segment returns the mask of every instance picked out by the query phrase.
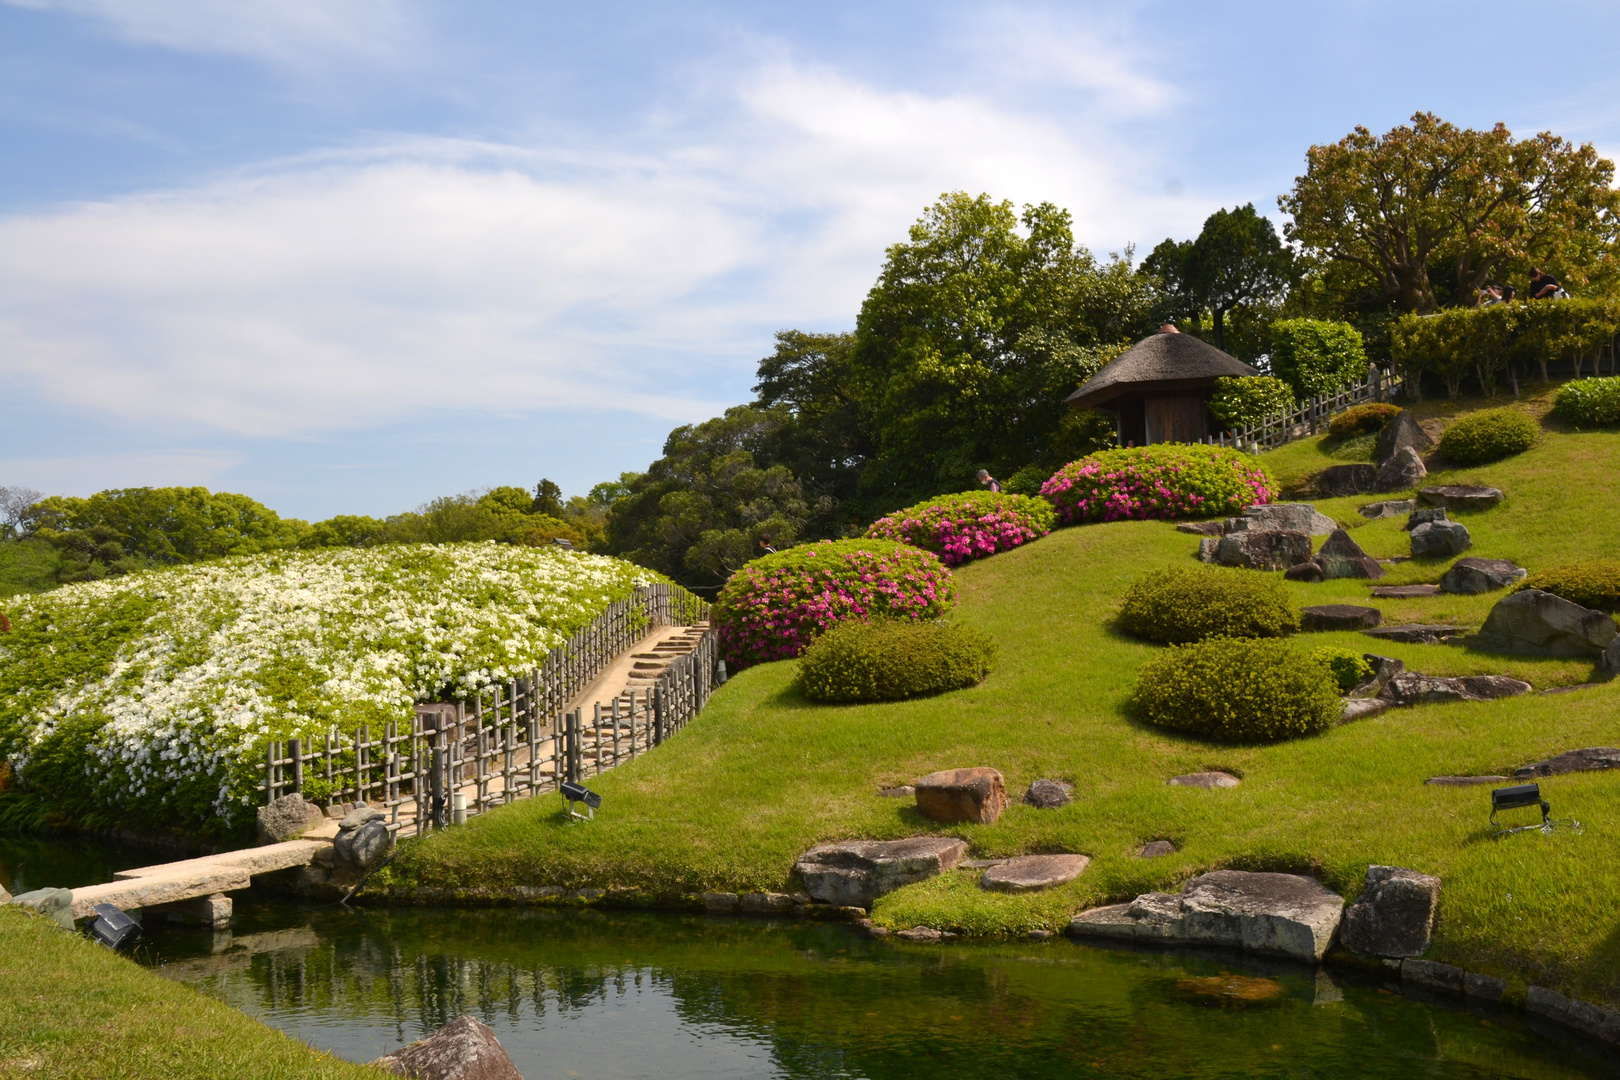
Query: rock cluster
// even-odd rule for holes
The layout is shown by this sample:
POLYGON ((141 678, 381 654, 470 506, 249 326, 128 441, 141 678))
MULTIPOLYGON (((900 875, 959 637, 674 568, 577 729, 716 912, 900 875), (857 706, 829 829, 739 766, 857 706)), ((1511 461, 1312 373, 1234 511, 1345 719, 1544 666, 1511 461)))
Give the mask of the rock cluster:
POLYGON ((954 867, 966 851, 967 843, 957 838, 921 836, 891 841, 857 840, 823 845, 813 848, 800 857, 795 866, 807 893, 816 900, 840 906, 869 907, 875 899, 903 886, 935 876, 954 867))
POLYGON ((1434 443, 1408 411, 1403 410, 1382 428, 1376 443, 1375 457, 1381 464, 1403 449, 1411 449, 1418 453, 1432 448, 1434 443))
POLYGON ((1374 488, 1378 492, 1392 492, 1411 489, 1427 477, 1427 469, 1417 451, 1409 447, 1403 447, 1379 466, 1374 488))
POLYGON ((450 1022, 428 1037, 375 1060, 372 1065, 395 1074, 422 1080, 523 1080, 522 1076, 499 1042, 492 1029, 473 1017, 464 1015, 450 1022))
POLYGON ((1367 869, 1364 890, 1360 898, 1345 911, 1341 931, 1341 941, 1350 951, 1367 957, 1398 958, 1419 957, 1428 949, 1441 887, 1440 878, 1404 868, 1374 865, 1367 869))
POLYGON ((1272 503, 1250 506, 1241 516, 1226 519, 1223 530, 1227 534, 1245 531, 1287 531, 1300 532, 1310 536, 1328 535, 1337 527, 1336 522, 1315 509, 1314 505, 1306 503, 1272 503))
POLYGON ((360 807, 351 811, 340 821, 338 834, 334 840, 334 849, 337 862, 343 866, 362 871, 370 871, 381 865, 395 850, 394 834, 387 828, 386 815, 380 810, 368 807, 360 807))
MULTIPOLYGON (((1310 535, 1302 531, 1276 529, 1272 530, 1245 530, 1227 533, 1213 547, 1213 561, 1227 566, 1260 570, 1284 570, 1310 559, 1311 551, 1310 535)), ((1201 556, 1205 549, 1201 545, 1201 556)))

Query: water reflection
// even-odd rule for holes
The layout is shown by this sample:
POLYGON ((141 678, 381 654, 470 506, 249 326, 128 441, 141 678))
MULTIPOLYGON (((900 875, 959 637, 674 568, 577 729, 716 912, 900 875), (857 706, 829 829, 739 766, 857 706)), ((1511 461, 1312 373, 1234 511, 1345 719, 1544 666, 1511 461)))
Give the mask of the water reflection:
POLYGON ((468 1012, 491 1024, 526 1076, 655 1077, 995 1077, 1464 1077, 1613 1075, 1615 1060, 1531 1033, 1520 1016, 1423 1005, 1366 984, 1291 965, 1250 964, 1229 956, 1107 951, 1070 945, 917 947, 866 941, 840 926, 547 910, 458 911, 330 908, 308 911, 249 899, 229 932, 165 931, 154 937, 142 957, 162 971, 311 1042, 355 1060, 368 1060, 468 1012))

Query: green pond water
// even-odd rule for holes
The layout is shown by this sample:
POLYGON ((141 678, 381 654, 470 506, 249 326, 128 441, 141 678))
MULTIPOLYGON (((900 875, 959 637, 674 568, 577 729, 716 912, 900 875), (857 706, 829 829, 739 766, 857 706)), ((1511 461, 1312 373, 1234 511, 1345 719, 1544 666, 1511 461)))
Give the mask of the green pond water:
MULTIPOLYGON (((1224 954, 1100 949, 1055 938, 1045 943, 916 945, 867 939, 840 924, 546 909, 467 910, 311 907, 244 893, 228 931, 152 928, 135 954, 136 960, 321 1048, 363 1062, 417 1038, 465 1012, 489 1023, 528 1080, 547 1078, 958 1077, 970 1078, 1173 1077, 1594 1077, 1620 1074, 1620 1057, 1529 1022, 1521 1013, 1410 999, 1370 979, 1224 954)), ((82 885, 135 862, 95 846, 0 841, 0 884, 82 885)))

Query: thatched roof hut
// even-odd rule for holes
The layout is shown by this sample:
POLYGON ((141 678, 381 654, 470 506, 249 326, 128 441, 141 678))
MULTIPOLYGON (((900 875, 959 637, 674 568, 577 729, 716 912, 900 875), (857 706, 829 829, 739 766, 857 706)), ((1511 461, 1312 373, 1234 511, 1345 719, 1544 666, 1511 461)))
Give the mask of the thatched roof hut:
POLYGON ((1073 407, 1098 408, 1116 413, 1120 445, 1143 445, 1166 442, 1196 442, 1217 430, 1205 407, 1219 377, 1256 376, 1259 371, 1196 337, 1180 334, 1172 326, 1138 342, 1072 393, 1065 401, 1073 407))

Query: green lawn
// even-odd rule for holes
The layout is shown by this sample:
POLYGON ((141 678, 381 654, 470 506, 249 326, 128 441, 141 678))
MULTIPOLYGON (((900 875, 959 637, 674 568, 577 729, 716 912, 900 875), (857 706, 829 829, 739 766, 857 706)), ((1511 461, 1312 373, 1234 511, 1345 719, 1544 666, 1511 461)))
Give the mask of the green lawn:
POLYGON ((380 1070, 348 1063, 277 1032, 216 1000, 153 973, 99 945, 11 907, 0 907, 0 1077, 164 1080, 168 1078, 227 1077, 237 1080, 357 1080, 388 1075, 380 1070))
MULTIPOLYGON (((1138 669, 1154 648, 1113 631, 1112 614, 1126 585, 1150 568, 1186 564, 1198 542, 1165 522, 1136 522, 1066 529, 1019 550, 961 568, 958 619, 993 634, 1003 647, 999 668, 978 688, 917 702, 845 707, 812 705, 792 690, 792 663, 759 666, 735 677, 691 726, 659 751, 591 782, 604 796, 603 810, 591 825, 565 826, 555 797, 520 803, 408 846, 386 876, 394 882, 459 887, 520 884, 633 888, 668 895, 705 890, 788 890, 794 856, 821 840, 946 832, 969 839, 977 856, 1068 850, 1093 856, 1091 868, 1072 885, 1027 898, 987 894, 961 871, 880 899, 873 917, 893 927, 923 923, 988 933, 1059 927, 1080 908, 1174 885, 1195 873, 1218 867, 1309 870, 1348 896, 1355 894, 1369 862, 1399 864, 1438 874, 1446 881, 1433 958, 1620 1005, 1620 850, 1620 783, 1603 773, 1561 777, 1543 784, 1557 816, 1581 819, 1585 833, 1487 839, 1487 791, 1424 786, 1431 774, 1501 772, 1569 748, 1620 743, 1620 686, 1608 685, 1564 695, 1400 710, 1302 741, 1259 747, 1213 745, 1136 724, 1122 710, 1138 669), (880 799, 876 791, 943 767, 998 767, 1015 798, 1036 777, 1068 778, 1078 786, 1076 802, 1055 812, 1014 805, 994 825, 941 828, 919 818, 907 800, 880 799), (1245 778, 1238 789, 1215 792, 1167 787, 1169 775, 1222 768, 1245 778), (1135 857, 1143 841, 1175 840, 1179 853, 1154 861, 1135 857)), ((1620 435, 1550 432, 1541 445, 1517 459, 1435 480, 1485 479, 1508 492, 1505 505, 1467 518, 1479 555, 1508 557, 1532 568, 1571 558, 1620 555, 1620 435)), ((1382 646, 1414 669, 1438 674, 1507 673, 1546 688, 1590 680, 1589 663, 1490 656, 1452 646, 1382 646)), ((1387 621, 1480 622, 1497 597, 1443 597, 1380 604, 1387 621)), ((1401 521, 1362 522, 1350 498, 1318 502, 1376 556, 1406 553, 1401 521)), ((1334 461, 1312 440, 1270 455, 1278 474, 1293 481, 1334 461)), ((1365 581, 1288 585, 1301 604, 1365 599, 1365 581)), ((1389 582, 1438 581, 1443 562, 1402 564, 1389 582)), ((1366 648, 1368 639, 1347 633, 1306 636, 1306 642, 1366 648)))

